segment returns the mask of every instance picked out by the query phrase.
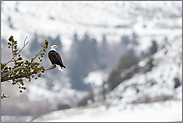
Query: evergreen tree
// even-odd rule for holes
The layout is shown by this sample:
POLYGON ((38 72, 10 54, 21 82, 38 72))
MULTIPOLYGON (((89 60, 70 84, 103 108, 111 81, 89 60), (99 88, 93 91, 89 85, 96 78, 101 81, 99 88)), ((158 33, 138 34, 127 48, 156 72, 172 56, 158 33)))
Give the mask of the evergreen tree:
POLYGON ((150 53, 153 54, 157 52, 158 46, 156 41, 154 39, 152 42, 152 46, 150 48, 150 53))
POLYGON ((77 48, 77 52, 76 50, 78 58, 82 61, 81 62, 85 68, 88 72, 94 70, 94 67, 97 63, 98 65, 98 56, 97 43, 95 39, 91 39, 88 35, 89 34, 85 33, 83 40, 82 39, 77 48))
POLYGON ((127 46, 130 42, 130 40, 128 36, 127 35, 124 35, 123 37, 122 35, 121 42, 124 46, 127 46))
POLYGON ((85 84, 83 79, 88 75, 86 74, 88 74, 86 70, 79 59, 75 59, 74 61, 73 59, 69 67, 69 71, 70 81, 73 89, 80 90, 90 90, 91 88, 92 87, 88 84, 85 84))
POLYGON ((107 45, 106 35, 104 33, 102 40, 102 46, 104 47, 108 46, 107 45))
POLYGON ((102 42, 99 48, 98 47, 99 57, 99 66, 100 64, 99 68, 104 69, 107 67, 107 63, 109 58, 110 58, 111 52, 110 54, 109 46, 107 42, 106 36, 104 33, 102 36, 102 42))
POLYGON ((138 35, 134 32, 133 31, 132 38, 132 42, 134 45, 138 45, 139 44, 138 41, 138 35))
POLYGON ((133 49, 132 48, 128 50, 127 49, 127 54, 125 55, 130 56, 135 56, 135 53, 133 49))
POLYGON ((143 50, 140 55, 140 60, 143 60, 145 58, 145 54, 143 50))
POLYGON ((77 39, 76 37, 78 36, 74 35, 73 41, 74 39, 73 44, 71 53, 71 58, 73 58, 71 62, 69 63, 71 64, 69 70, 70 79, 72 86, 72 88, 82 90, 89 89, 90 87, 90 85, 87 85, 85 84, 83 79, 87 76, 89 72, 96 69, 97 68, 98 60, 97 42, 95 39, 91 39, 87 33, 86 32, 82 40, 81 41, 75 40, 77 39), (74 42, 77 42, 77 47, 75 44, 74 46, 74 42))
POLYGON ((79 44, 79 40, 76 32, 73 37, 71 48, 71 51, 70 49, 72 59, 77 59, 78 58, 77 55, 77 51, 76 53, 77 49, 77 48, 79 44))
POLYGON ((72 43, 72 47, 77 46, 79 42, 77 35, 77 33, 75 33, 73 39, 72 43))

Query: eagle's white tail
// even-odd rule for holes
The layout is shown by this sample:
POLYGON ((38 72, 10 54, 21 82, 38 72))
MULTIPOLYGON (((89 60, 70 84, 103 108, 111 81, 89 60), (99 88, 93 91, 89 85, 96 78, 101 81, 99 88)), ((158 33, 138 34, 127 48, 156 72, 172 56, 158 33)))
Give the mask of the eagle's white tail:
POLYGON ((63 69, 60 65, 56 65, 56 67, 60 70, 58 71, 63 71, 63 69))

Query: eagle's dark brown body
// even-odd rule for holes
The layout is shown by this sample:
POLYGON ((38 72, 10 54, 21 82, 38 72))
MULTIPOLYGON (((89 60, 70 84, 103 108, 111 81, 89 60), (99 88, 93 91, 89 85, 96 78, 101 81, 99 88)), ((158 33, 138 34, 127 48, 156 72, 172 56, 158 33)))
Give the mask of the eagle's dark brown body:
POLYGON ((58 53, 55 51, 54 50, 50 50, 48 54, 48 56, 50 60, 53 65, 56 64, 54 65, 59 65, 62 69, 63 67, 66 68, 63 64, 62 60, 59 54, 60 53, 58 53))

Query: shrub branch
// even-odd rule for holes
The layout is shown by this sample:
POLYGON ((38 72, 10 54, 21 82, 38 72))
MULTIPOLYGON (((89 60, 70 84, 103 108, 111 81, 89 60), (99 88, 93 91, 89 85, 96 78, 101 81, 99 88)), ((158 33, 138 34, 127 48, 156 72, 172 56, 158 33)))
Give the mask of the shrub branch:
MULTIPOLYGON (((11 48, 12 56, 12 58, 8 61, 6 63, 2 63, 1 61, 1 82, 5 82, 9 80, 12 80, 12 83, 13 85, 16 84, 19 86, 20 90, 20 92, 22 92, 21 88, 25 90, 27 88, 22 86, 24 85, 23 78, 29 79, 30 82, 32 78, 38 79, 38 77, 41 77, 42 73, 43 73, 47 70, 53 69, 55 68, 54 65, 49 67, 45 69, 43 66, 39 66, 42 61, 41 57, 43 57, 45 53, 47 48, 48 48, 48 42, 49 41, 45 40, 45 45, 41 45, 41 49, 40 50, 34 57, 29 60, 23 60, 21 56, 21 54, 22 50, 26 47, 28 43, 27 40, 28 37, 27 36, 24 40, 24 44, 22 48, 18 51, 17 48, 17 40, 16 42, 13 38, 13 36, 10 36, 8 40, 8 48, 11 48), (10 62, 14 62, 14 66, 12 67, 8 66, 8 62, 9 64, 10 62), (38 59, 41 61, 36 61, 34 60, 38 59), (39 58, 37 57, 40 56, 39 58)), ((0 96, 4 98, 5 95, 0 96)))

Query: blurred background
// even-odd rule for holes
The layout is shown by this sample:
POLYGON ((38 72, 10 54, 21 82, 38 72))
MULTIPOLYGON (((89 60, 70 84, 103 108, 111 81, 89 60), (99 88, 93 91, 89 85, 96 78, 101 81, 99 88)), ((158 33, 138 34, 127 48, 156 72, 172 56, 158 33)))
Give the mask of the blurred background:
POLYGON ((64 64, 67 68, 62 72, 57 69, 46 71, 41 78, 28 82, 25 78, 24 82, 27 89, 20 94, 18 85, 13 85, 9 82, 1 83, 1 94, 5 93, 9 98, 1 100, 1 121, 68 121, 122 121, 182 121, 182 2, 162 1, 151 1, 146 2, 142 1, 120 1, 116 2, 108 1, 58 1, 54 2, 34 1, 30 2, 26 1, 3 1, 1 4, 1 62, 5 63, 12 58, 11 52, 7 47, 8 39, 12 34, 17 41, 19 50, 23 45, 23 41, 27 35, 29 43, 22 52, 23 59, 29 59, 39 52, 41 44, 44 44, 44 40, 49 40, 49 47, 43 59, 42 65, 46 68, 51 65, 47 55, 51 45, 56 44, 58 47, 57 51, 59 52, 63 60, 64 64))

